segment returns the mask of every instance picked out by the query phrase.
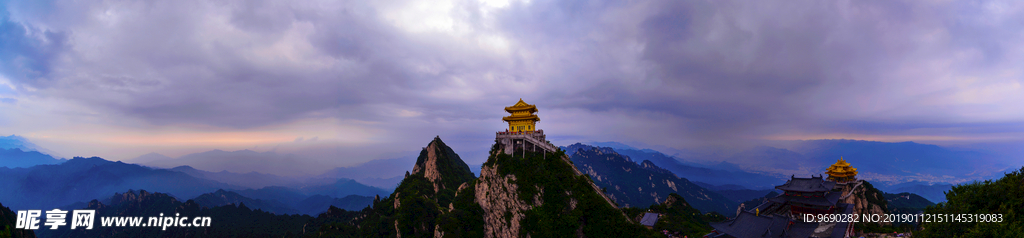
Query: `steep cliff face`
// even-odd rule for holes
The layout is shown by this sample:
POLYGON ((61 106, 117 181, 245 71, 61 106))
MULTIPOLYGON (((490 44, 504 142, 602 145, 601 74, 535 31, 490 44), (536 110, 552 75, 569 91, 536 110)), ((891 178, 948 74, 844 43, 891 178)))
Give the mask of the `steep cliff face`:
POLYGON ((437 192, 443 189, 448 189, 454 191, 458 186, 475 178, 468 165, 449 147, 438 137, 435 137, 421 152, 411 173, 421 175, 428 180, 434 185, 434 191, 437 192))
POLYGON ((516 151, 515 158, 502 152, 499 144, 493 145, 489 158, 483 165, 480 178, 474 178, 465 163, 436 137, 422 152, 412 171, 399 185, 389 198, 375 200, 372 208, 350 216, 317 218, 326 222, 311 224, 319 227, 319 236, 398 237, 641 237, 658 235, 632 222, 598 192, 589 177, 577 171, 562 151, 547 153, 516 151))
POLYGON ((482 236, 482 227, 483 214, 474 201, 472 189, 467 189, 468 184, 473 184, 475 177, 461 158, 439 138, 435 137, 421 152, 411 171, 399 184, 389 197, 375 199, 371 208, 359 212, 355 215, 339 213, 332 216, 317 217, 318 221, 307 225, 320 227, 318 236, 332 237, 337 236, 347 237, 477 237, 482 236))
MULTIPOLYGON (((450 226, 453 214, 454 202, 458 190, 462 185, 472 182, 475 178, 468 166, 459 156, 437 136, 421 151, 410 175, 404 179, 391 197, 393 209, 384 213, 395 221, 387 223, 392 224, 396 235, 400 237, 425 236, 435 236, 439 237, 452 236, 460 233, 456 231, 445 232, 441 225, 450 226)), ((466 216, 459 218, 480 220, 479 217, 466 216)))
POLYGON ((487 237, 517 237, 520 233, 520 223, 524 217, 524 212, 533 208, 541 205, 540 194, 536 194, 533 198, 527 199, 523 199, 519 197, 519 189, 516 176, 512 174, 506 175, 500 175, 495 166, 488 166, 483 168, 474 189, 477 196, 475 200, 480 206, 484 212, 484 230, 487 237))
POLYGON ((596 191, 593 183, 587 175, 578 173, 563 151, 547 154, 517 151, 515 157, 499 152, 501 148, 495 146, 481 171, 481 176, 475 182, 475 200, 483 212, 484 237, 634 237, 651 235, 650 231, 635 223, 631 222, 623 213, 596 191))
MULTIPOLYGON (((840 202, 854 204, 853 213, 862 215, 873 214, 883 215, 888 213, 887 203, 883 193, 874 187, 868 181, 862 181, 860 185, 855 185, 844 190, 844 194, 850 194, 840 202)), ((889 225, 892 223, 884 222, 880 222, 879 225, 889 225)))

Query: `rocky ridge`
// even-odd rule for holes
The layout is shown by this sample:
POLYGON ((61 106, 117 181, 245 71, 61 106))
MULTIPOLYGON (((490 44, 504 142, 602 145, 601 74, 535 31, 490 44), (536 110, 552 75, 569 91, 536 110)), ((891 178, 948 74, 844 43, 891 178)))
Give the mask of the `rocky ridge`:
POLYGON ((475 178, 468 165, 449 147, 438 137, 435 137, 421 152, 412 170, 412 174, 416 174, 421 175, 433 184, 435 192, 445 189, 450 189, 454 191, 459 185, 475 178))
MULTIPOLYGON (((874 188, 869 182, 861 180, 859 183, 847 188, 844 188, 843 193, 846 197, 840 200, 840 203, 853 204, 853 214, 867 215, 872 214, 884 215, 888 213, 887 203, 883 193, 877 189, 874 188)), ((891 222, 879 222, 880 225, 891 225, 891 222)))
POLYGON ((516 183, 516 179, 515 175, 500 175, 495 167, 485 168, 481 169, 481 176, 475 186, 476 201, 484 211, 485 234, 489 237, 517 237, 519 233, 524 211, 532 209, 543 204, 540 199, 541 194, 537 194, 529 200, 523 199, 518 196, 519 189, 516 183), (511 216, 505 216, 505 214, 511 214, 511 216))
POLYGON ((332 213, 322 215, 306 227, 319 227, 317 236, 396 237, 580 237, 647 237, 655 234, 630 220, 605 197, 587 176, 578 171, 563 151, 535 152, 516 150, 515 157, 504 153, 499 142, 493 145, 487 161, 482 166, 480 178, 476 178, 457 154, 436 137, 422 151, 413 168, 389 197, 374 200, 372 208, 355 213, 332 213))
POLYGON ((696 208, 704 212, 717 212, 723 214, 732 214, 736 209, 736 203, 722 195, 698 185, 684 178, 680 178, 670 171, 655 165, 652 161, 644 160, 638 164, 629 157, 618 153, 610 147, 596 147, 578 143, 564 147, 572 161, 585 173, 593 178, 596 185, 602 187, 607 196, 613 198, 615 202, 624 207, 636 207, 643 208, 665 201, 670 193, 675 193, 680 195, 696 208))

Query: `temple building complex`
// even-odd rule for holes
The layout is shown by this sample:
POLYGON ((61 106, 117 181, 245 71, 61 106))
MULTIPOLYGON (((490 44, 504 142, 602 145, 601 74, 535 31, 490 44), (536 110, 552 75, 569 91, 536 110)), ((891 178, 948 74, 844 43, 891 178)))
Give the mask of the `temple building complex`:
POLYGON ((735 218, 725 221, 710 224, 715 230, 704 237, 797 237, 801 238, 810 237, 850 237, 853 233, 853 224, 848 222, 804 222, 805 215, 834 214, 852 214, 854 205, 842 202, 851 195, 851 191, 861 185, 862 181, 856 179, 857 171, 841 158, 827 169, 828 179, 821 175, 808 178, 800 178, 793 176, 785 184, 774 187, 783 193, 766 201, 757 207, 747 210, 740 210, 735 218))
POLYGON ((789 213, 793 216, 798 217, 804 214, 830 214, 836 211, 837 203, 842 195, 840 191, 833 191, 836 186, 835 182, 823 180, 821 176, 808 178, 796 178, 795 176, 784 184, 774 187, 785 192, 768 200, 778 204, 785 204, 789 206, 789 213))

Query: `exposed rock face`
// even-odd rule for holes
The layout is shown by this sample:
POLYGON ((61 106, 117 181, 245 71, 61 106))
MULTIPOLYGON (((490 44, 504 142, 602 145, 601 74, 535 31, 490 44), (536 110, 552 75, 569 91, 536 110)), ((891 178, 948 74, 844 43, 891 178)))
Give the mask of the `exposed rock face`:
POLYGON ((498 174, 496 166, 486 166, 481 169, 481 174, 475 187, 476 201, 483 209, 485 213, 484 220, 485 237, 518 237, 520 232, 520 222, 523 218, 523 211, 531 209, 535 206, 540 206, 541 202, 538 195, 534 200, 534 204, 527 204, 524 200, 519 198, 518 186, 514 183, 516 179, 514 175, 509 175, 503 176, 498 174))
POLYGON ((423 176, 433 183, 435 192, 444 189, 454 189, 463 183, 470 181, 475 177, 470 170, 469 166, 449 147, 444 144, 439 137, 435 137, 421 152, 413 169, 411 174, 419 174, 423 176))
POLYGON ((467 196, 472 196, 472 183, 476 178, 466 163, 449 147, 443 143, 439 137, 435 137, 423 148, 412 169, 398 185, 390 196, 383 198, 375 198, 374 206, 367 210, 363 210, 357 219, 345 218, 347 221, 333 223, 331 229, 322 233, 351 234, 354 229, 366 234, 376 234, 382 237, 461 237, 482 234, 482 216, 478 209, 472 210, 475 199, 467 196), (460 185, 468 188, 460 203, 455 203, 460 185))
POLYGON ((584 236, 635 237, 650 231, 637 224, 631 223, 624 213, 615 206, 588 177, 579 172, 563 151, 518 153, 516 157, 501 153, 500 143, 492 146, 491 155, 482 167, 480 177, 473 176, 468 167, 451 149, 437 138, 424 147, 412 171, 399 185, 391 196, 376 203, 371 210, 364 210, 365 222, 337 222, 332 224, 332 231, 340 233, 358 230, 364 234, 379 234, 386 237, 404 236, 409 237, 561 237, 584 236), (545 224, 571 224, 574 220, 578 225, 554 227, 545 224))
POLYGON ((398 209, 400 206, 401 205, 400 200, 400 193, 396 193, 392 196, 394 199, 393 208, 396 209, 398 209))
MULTIPOLYGON (((851 187, 844 189, 844 195, 851 194, 841 201, 843 203, 854 204, 853 213, 862 215, 875 214, 883 215, 887 213, 887 208, 885 202, 884 194, 877 190, 867 182, 860 182, 863 184, 857 185, 850 185, 851 187)), ((892 223, 884 222, 880 222, 879 225, 889 225, 892 223)))

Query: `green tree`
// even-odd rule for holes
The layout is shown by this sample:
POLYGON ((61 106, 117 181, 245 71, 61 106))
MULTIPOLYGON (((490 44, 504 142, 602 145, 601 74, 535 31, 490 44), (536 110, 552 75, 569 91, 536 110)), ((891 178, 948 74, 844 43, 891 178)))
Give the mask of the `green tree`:
POLYGON ((1021 169, 1007 174, 1002 178, 994 181, 989 180, 955 186, 946 194, 947 202, 936 204, 925 209, 924 214, 931 215, 956 214, 985 214, 987 219, 991 213, 998 218, 994 221, 976 221, 972 222, 954 221, 936 222, 934 218, 929 222, 923 223, 923 230, 916 234, 922 237, 1024 237, 1024 183, 1024 166, 1021 169))

